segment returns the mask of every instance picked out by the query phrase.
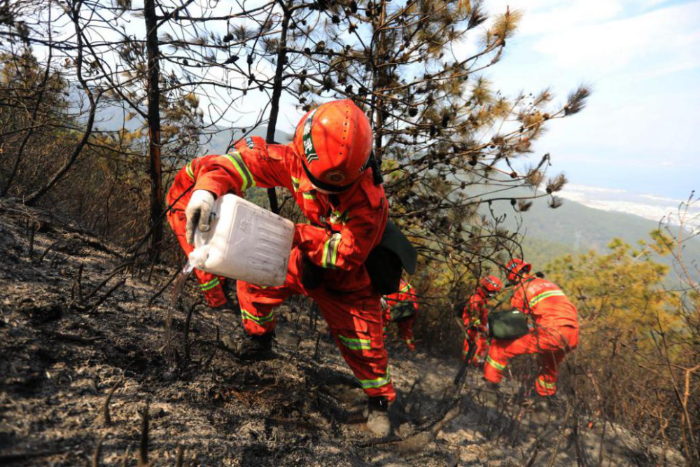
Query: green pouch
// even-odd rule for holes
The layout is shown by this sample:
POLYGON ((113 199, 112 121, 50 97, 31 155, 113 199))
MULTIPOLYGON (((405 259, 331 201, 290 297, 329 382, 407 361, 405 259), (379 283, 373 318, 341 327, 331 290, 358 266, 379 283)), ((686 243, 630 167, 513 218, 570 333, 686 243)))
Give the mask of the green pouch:
POLYGON ((489 327, 489 335, 497 339, 514 339, 526 335, 529 331, 528 324, 528 320, 526 315, 517 310, 505 311, 490 313, 488 317, 489 327))
POLYGON ((415 315, 415 309, 411 303, 404 302, 391 307, 390 313, 392 322, 398 322, 407 319, 415 315))

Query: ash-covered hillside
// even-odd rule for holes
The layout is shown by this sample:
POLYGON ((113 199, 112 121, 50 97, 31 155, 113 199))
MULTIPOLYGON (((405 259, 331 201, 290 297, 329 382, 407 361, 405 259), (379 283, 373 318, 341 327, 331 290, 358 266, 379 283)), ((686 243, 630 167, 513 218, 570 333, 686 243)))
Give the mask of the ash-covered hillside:
POLYGON ((351 466, 602 465, 679 465, 683 462, 676 452, 663 452, 614 425, 606 424, 578 410, 575 397, 568 393, 559 407, 532 404, 525 391, 527 384, 508 383, 497 393, 483 386, 475 368, 456 397, 450 387, 459 362, 441 355, 407 354, 394 336, 389 344, 391 370, 400 398, 391 408, 394 435, 378 441, 365 432, 362 410, 365 399, 312 306, 300 299, 280 309, 275 360, 246 363, 237 360, 219 345, 220 338, 240 324, 236 316, 212 314, 201 302, 191 282, 176 308, 170 308, 168 284, 175 271, 160 265, 142 269, 124 252, 46 213, 4 200, 0 204, 0 356, 0 464, 22 466, 173 466, 178 465, 225 466, 351 466))

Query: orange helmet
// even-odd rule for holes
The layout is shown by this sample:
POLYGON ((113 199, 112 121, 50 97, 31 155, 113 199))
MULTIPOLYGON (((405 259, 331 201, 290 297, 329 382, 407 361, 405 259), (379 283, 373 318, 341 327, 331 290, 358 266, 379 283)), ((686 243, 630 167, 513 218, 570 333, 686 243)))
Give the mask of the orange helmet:
POLYGON ((296 129, 293 144, 296 153, 301 159, 306 174, 314 186, 326 191, 339 192, 346 190, 359 178, 366 166, 372 150, 373 140, 372 131, 368 117, 349 99, 328 102, 309 112, 302 118, 296 129))
POLYGON ((485 277, 480 280, 480 287, 490 294, 494 294, 500 292, 502 289, 502 282, 496 277, 491 275, 485 277))
POLYGON ((506 274, 508 282, 514 282, 523 274, 529 273, 531 269, 531 265, 518 258, 513 258, 506 266, 506 274))

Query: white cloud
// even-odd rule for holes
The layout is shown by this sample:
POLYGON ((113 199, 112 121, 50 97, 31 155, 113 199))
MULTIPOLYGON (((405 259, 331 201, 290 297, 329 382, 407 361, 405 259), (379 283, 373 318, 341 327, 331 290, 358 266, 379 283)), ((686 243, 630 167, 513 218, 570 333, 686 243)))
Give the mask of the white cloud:
MULTIPOLYGON (((625 190, 573 184, 567 184, 558 195, 565 199, 571 200, 592 208, 601 210, 619 212, 636 215, 657 222, 664 219, 675 225, 680 224, 679 207, 683 200, 649 194, 639 194, 631 193, 625 190)), ((695 228, 700 227, 700 204, 694 203, 689 206, 683 223, 688 227, 695 228)))
MULTIPOLYGON (((601 21, 587 21, 585 15, 581 20, 574 16, 563 22, 567 27, 548 31, 534 44, 534 50, 551 57, 559 66, 581 70, 585 70, 597 76, 624 69, 634 61, 633 65, 643 64, 650 68, 664 69, 666 63, 675 64, 690 60, 690 66, 700 65, 700 58, 697 53, 700 42, 700 31, 697 27, 700 17, 700 1, 663 8, 630 18, 610 20, 615 14, 601 15, 601 21)), ((535 24, 541 27, 543 22, 539 19, 535 24)))

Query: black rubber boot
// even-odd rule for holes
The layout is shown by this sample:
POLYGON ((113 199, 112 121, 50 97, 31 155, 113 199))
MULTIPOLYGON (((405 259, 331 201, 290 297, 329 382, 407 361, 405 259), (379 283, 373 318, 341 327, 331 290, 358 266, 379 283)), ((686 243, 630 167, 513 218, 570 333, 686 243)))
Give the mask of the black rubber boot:
POLYGON ((388 414, 389 403, 385 397, 381 396, 377 397, 370 397, 369 400, 367 410, 367 420, 366 424, 368 429, 377 437, 387 437, 391 431, 391 426, 388 414))
POLYGON ((237 357, 243 360, 266 360, 275 358, 275 354, 272 350, 272 344, 274 336, 274 332, 258 336, 250 336, 245 334, 237 339, 232 336, 225 336, 222 341, 225 347, 229 350, 237 357))

